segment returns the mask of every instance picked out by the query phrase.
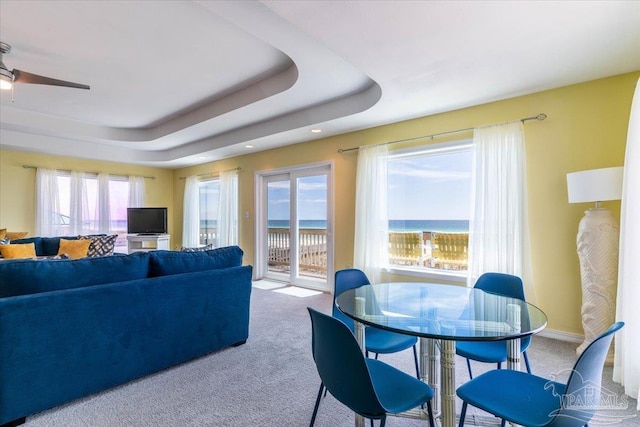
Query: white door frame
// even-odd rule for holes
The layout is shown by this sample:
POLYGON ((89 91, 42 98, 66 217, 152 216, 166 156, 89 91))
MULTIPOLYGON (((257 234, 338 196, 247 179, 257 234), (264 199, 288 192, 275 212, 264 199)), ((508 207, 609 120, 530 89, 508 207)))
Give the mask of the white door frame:
MULTIPOLYGON (((266 183, 268 179, 279 175, 288 176, 292 183, 297 182, 296 178, 311 175, 319 172, 327 174, 327 280, 323 280, 294 277, 294 272, 298 266, 292 266, 288 281, 292 284, 332 293, 333 287, 334 265, 334 240, 333 236, 334 212, 334 161, 322 162, 268 170, 255 171, 255 257, 254 262, 255 270, 254 275, 257 280, 267 276, 268 267, 266 261, 268 252, 266 235, 267 217, 266 183)), ((295 211, 297 204, 297 188, 291 187, 291 214, 290 218, 291 232, 297 231, 297 215, 295 211)), ((292 245, 296 244, 295 239, 291 239, 292 245)))

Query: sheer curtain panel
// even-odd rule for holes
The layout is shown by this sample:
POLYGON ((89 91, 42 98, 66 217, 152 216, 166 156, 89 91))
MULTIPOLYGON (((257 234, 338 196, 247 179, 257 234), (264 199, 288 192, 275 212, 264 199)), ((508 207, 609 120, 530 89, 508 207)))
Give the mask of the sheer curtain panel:
POLYGON ((137 176, 129 176, 128 179, 129 184, 128 207, 144 207, 144 178, 137 176))
POLYGON ((197 176, 190 176, 186 178, 184 196, 183 221, 183 225, 182 246, 187 247, 199 247, 199 241, 200 218, 199 213, 199 189, 197 176))
POLYGON ((84 224, 89 222, 90 218, 89 211, 89 207, 87 191, 85 179, 83 173, 76 171, 72 171, 70 175, 70 196, 69 234, 71 235, 90 234, 93 230, 87 226, 86 229, 84 224))
POLYGON ((640 347, 640 311, 637 306, 640 301, 640 265, 637 258, 640 250, 640 78, 636 85, 629 122, 623 177, 623 186, 621 212, 619 265, 616 316, 616 320, 626 322, 626 327, 620 330, 615 339, 615 350, 613 374, 614 381, 621 383, 624 387, 626 394, 638 400, 637 409, 640 410, 640 365, 639 361, 640 347))
POLYGON ((238 244, 238 231, 237 227, 238 217, 238 170, 232 170, 226 171, 220 173, 220 193, 218 207, 218 218, 217 223, 218 247, 229 246, 238 244))
POLYGON ((98 233, 103 233, 107 234, 111 231, 110 210, 110 190, 109 175, 100 173, 97 177, 98 183, 98 198, 96 210, 97 210, 97 217, 98 221, 97 228, 98 233))
POLYGON ((380 282, 381 271, 388 263, 388 227, 387 174, 388 150, 386 144, 378 146, 360 147, 358 154, 356 184, 355 228, 354 249, 354 267, 363 270, 372 283, 380 282))
POLYGON ((36 236, 57 236, 65 234, 62 225, 60 209, 59 193, 56 170, 41 168, 37 168, 36 177, 36 236))
POLYGON ((489 272, 507 273, 521 277, 524 284, 527 301, 536 303, 536 296, 532 276, 527 205, 526 166, 524 132, 522 122, 513 122, 475 129, 473 141, 472 209, 470 224, 469 247, 468 286, 473 286, 476 280, 482 273, 489 272))

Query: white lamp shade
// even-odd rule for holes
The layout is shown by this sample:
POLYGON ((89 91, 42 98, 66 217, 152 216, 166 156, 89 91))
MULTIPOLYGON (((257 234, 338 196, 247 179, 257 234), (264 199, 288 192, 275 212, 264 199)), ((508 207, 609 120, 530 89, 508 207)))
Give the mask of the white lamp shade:
POLYGON ((576 203, 595 202, 621 199, 622 195, 623 167, 612 167, 576 172, 567 174, 567 179, 568 197, 569 203, 576 203))

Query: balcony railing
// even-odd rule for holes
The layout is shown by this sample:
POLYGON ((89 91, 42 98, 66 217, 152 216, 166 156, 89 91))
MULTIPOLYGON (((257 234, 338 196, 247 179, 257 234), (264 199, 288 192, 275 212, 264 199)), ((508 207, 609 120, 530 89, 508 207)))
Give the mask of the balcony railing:
MULTIPOLYGON (((430 231, 421 231, 417 232, 389 232, 389 248, 390 264, 398 266, 411 266, 444 270, 463 271, 467 270, 468 243, 468 233, 454 233, 430 231)), ((326 277, 327 269, 327 234, 326 229, 299 229, 299 274, 314 277, 326 277)), ((270 271, 289 273, 291 262, 289 228, 269 228, 267 240, 268 248, 268 265, 270 271)), ((215 228, 201 228, 200 233, 200 243, 204 245, 215 242, 216 234, 215 228)))
POLYGON ((455 233, 428 231, 418 232, 389 232, 389 256, 391 265, 408 266, 414 266, 446 270, 452 270, 463 271, 467 270, 468 244, 469 233, 455 233))

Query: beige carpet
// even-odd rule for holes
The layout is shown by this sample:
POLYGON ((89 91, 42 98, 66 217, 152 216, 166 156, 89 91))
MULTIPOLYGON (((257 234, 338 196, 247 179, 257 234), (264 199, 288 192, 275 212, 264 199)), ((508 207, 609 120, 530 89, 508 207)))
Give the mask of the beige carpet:
MULTIPOLYGON (((29 417, 24 427, 123 427, 187 427, 218 426, 223 427, 270 426, 279 427, 308 425, 319 384, 310 349, 310 322, 306 307, 310 306, 328 313, 331 306, 331 296, 324 294, 300 297, 254 287, 252 298, 252 314, 249 340, 245 345, 224 350, 87 398, 29 417)), ((548 377, 553 374, 559 374, 559 380, 566 380, 567 370, 575 361, 574 344, 534 336, 529 355, 534 373, 548 377)), ((322 401, 316 423, 318 427, 353 426, 353 414, 329 395, 322 401)), ((617 426, 623 427, 640 426, 640 417, 635 410, 636 401, 629 399, 625 410, 603 412, 590 426, 606 425, 603 422, 620 421, 617 426)), ((413 370, 411 351, 380 358, 409 372, 413 370)), ((388 427, 417 427, 427 425, 418 420, 390 417, 387 422, 388 427)), ((621 387, 611 381, 611 368, 606 368, 603 387, 621 397, 621 387)), ((463 358, 458 358, 456 372, 458 385, 468 378, 463 358)), ((473 371, 476 375, 489 366, 476 364, 473 371)))

